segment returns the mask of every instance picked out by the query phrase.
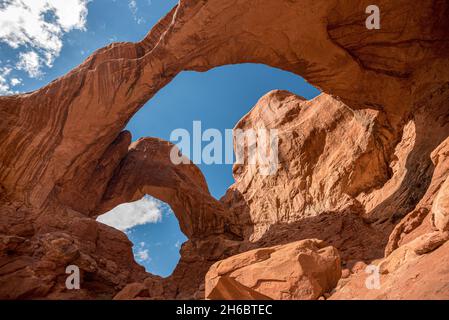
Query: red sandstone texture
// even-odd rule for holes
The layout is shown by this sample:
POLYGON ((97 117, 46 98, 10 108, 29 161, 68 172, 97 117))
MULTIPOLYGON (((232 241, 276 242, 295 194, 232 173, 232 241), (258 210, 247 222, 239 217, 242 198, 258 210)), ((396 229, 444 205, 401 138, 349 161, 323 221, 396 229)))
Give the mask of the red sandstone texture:
POLYGON ((310 0, 298 2, 288 0, 240 1, 216 0, 201 1, 183 0, 138 43, 115 43, 99 50, 71 72, 35 92, 0 98, 0 299, 160 299, 249 298, 300 299, 356 299, 449 298, 448 245, 449 106, 449 2, 442 0, 405 1, 377 0, 382 14, 382 30, 367 30, 365 25, 367 1, 310 0), (279 132, 279 168, 274 176, 262 176, 257 165, 235 165, 235 183, 219 202, 211 197, 201 172, 192 164, 176 166, 169 161, 170 143, 149 137, 132 144, 130 135, 122 129, 139 108, 183 70, 206 71, 217 66, 245 62, 262 63, 298 74, 324 92, 310 101, 284 91, 271 91, 237 124, 236 128, 276 128, 279 132), (97 216, 119 204, 137 199, 146 193, 170 203, 188 240, 181 248, 181 259, 173 275, 165 279, 148 274, 134 262, 130 243, 123 233, 94 221, 97 216), (66 290, 66 265, 77 264, 81 270, 81 290, 66 290), (380 289, 371 290, 366 287, 365 265, 378 265, 382 276, 380 289))
POLYGON ((218 262, 211 267, 206 275, 205 292, 207 299, 241 299, 245 297, 240 291, 247 291, 249 296, 253 291, 272 299, 284 299, 288 300, 299 299, 303 300, 316 299, 333 289, 341 275, 341 262, 337 251, 334 247, 326 245, 322 240, 308 239, 279 246, 257 249, 239 254, 218 262), (239 287, 239 291, 235 289, 235 284, 239 287))

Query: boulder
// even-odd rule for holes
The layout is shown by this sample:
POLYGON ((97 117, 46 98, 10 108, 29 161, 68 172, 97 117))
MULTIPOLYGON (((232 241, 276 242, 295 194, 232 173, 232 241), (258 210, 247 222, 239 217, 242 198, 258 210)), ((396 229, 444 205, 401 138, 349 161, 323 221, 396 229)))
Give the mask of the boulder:
POLYGON ((239 254, 215 263, 209 270, 206 276, 205 295, 206 299, 259 299, 264 298, 294 300, 308 300, 317 299, 325 293, 333 289, 341 276, 340 258, 336 249, 319 240, 313 239, 308 239, 284 245, 258 249, 239 254))

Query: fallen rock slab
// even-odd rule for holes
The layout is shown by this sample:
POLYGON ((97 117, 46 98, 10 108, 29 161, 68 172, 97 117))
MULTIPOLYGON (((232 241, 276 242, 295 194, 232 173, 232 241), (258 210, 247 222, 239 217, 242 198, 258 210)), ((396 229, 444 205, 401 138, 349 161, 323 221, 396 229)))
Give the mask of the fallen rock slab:
POLYGON ((307 239, 283 245, 253 250, 236 255, 216 263, 211 267, 206 275, 205 286, 205 299, 257 299, 262 297, 271 299, 294 300, 313 300, 318 298, 335 287, 341 276, 340 258, 337 249, 328 245, 323 241, 315 239, 307 239))

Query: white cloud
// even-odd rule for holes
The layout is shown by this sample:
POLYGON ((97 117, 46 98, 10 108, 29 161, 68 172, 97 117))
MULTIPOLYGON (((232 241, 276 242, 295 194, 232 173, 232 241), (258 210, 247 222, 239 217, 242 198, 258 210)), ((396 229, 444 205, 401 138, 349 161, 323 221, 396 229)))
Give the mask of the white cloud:
POLYGON ((149 223, 157 223, 161 221, 164 206, 162 202, 149 196, 146 196, 140 200, 130 203, 123 204, 118 206, 112 210, 98 217, 97 221, 126 232, 129 229, 139 225, 143 225, 149 223))
POLYGON ((4 1, 3 6, 0 6, 0 40, 15 48, 25 45, 39 49, 43 49, 47 52, 55 54, 59 53, 62 46, 61 35, 74 29, 84 29, 86 21, 88 0, 26 0, 9 1, 4 1))
MULTIPOLYGON (((85 30, 87 11, 87 3, 91 0, 4 0, 0 2, 0 42, 4 43, 19 53, 15 53, 19 60, 10 62, 8 66, 18 68, 27 72, 30 77, 38 77, 41 73, 42 66, 52 67, 54 61, 59 55, 63 46, 63 38, 64 34, 76 29, 85 30)), ((0 61, 3 65, 5 61, 0 61)))
POLYGON ((0 64, 0 95, 6 95, 18 93, 10 88, 18 85, 21 84, 22 80, 14 77, 10 79, 12 70, 12 68, 8 66, 1 66, 0 64))
POLYGON ((12 78, 10 81, 10 82, 12 86, 16 86, 20 84, 21 84, 22 80, 17 78, 12 78))
POLYGON ((143 17, 139 17, 138 14, 138 8, 137 3, 135 0, 131 0, 128 2, 128 6, 132 14, 134 19, 137 23, 137 24, 141 24, 146 22, 146 21, 143 17))
POLYGON ((136 1, 135 0, 131 0, 128 5, 133 15, 137 14, 137 10, 138 10, 136 1))
POLYGON ((0 95, 2 95, 8 93, 10 88, 9 84, 6 78, 10 72, 10 69, 4 68, 0 68, 0 95))
POLYGON ((136 259, 140 261, 141 262, 152 260, 150 258, 148 249, 140 249, 142 250, 138 250, 135 255, 136 259))
POLYGON ((34 78, 40 76, 41 74, 39 57, 37 53, 33 51, 28 51, 30 52, 23 53, 23 52, 19 54, 19 60, 16 66, 18 70, 22 70, 27 72, 29 76, 34 78))

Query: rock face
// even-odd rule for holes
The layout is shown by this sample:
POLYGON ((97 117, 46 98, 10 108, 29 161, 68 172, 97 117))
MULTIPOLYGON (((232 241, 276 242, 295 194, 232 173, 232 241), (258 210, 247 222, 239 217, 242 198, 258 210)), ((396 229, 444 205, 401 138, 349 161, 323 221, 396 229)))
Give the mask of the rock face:
POLYGON ((445 181, 441 187, 434 201, 433 205, 432 210, 434 221, 435 226, 441 231, 449 231, 449 178, 445 180, 445 181))
POLYGON ((143 280, 145 276, 144 268, 135 263, 131 249, 131 243, 124 234, 73 211, 62 207, 54 208, 50 211, 38 214, 12 207, 2 206, 0 254, 0 296, 4 299, 26 299, 46 297, 52 299, 105 299, 110 298, 125 285, 130 282, 143 280), (66 268, 71 265, 79 267, 82 284, 81 290, 66 290, 65 282, 67 277, 66 268))
POLYGON ((240 292, 235 290, 236 284, 242 291, 246 289, 249 294, 256 292, 272 299, 285 299, 290 300, 294 299, 307 300, 316 299, 335 287, 341 275, 341 264, 337 250, 333 247, 327 245, 322 241, 314 239, 295 242, 285 245, 268 248, 257 249, 236 255, 216 263, 208 271, 205 282, 205 294, 207 299, 241 299, 246 297, 240 292))
MULTIPOLYGON (((413 250, 412 246, 406 247, 401 247, 385 259, 384 263, 380 265, 380 288, 368 289, 366 285, 367 278, 367 274, 364 269, 356 271, 347 279, 341 279, 330 298, 331 300, 348 299, 419 299, 448 299, 449 293, 447 282, 449 244, 446 235, 442 245, 435 250, 431 250, 419 253, 413 250)), ((424 239, 419 239, 420 243, 424 239)))
POLYGON ((348 278, 340 281, 330 299, 447 299, 449 296, 447 272, 448 273, 449 233, 435 226, 441 222, 441 216, 437 216, 440 211, 434 210, 442 204, 440 194, 444 195, 446 190, 444 184, 448 176, 449 157, 447 157, 449 149, 448 139, 446 139, 431 153, 433 175, 426 192, 414 209, 399 222, 391 233, 385 251, 385 257, 371 262, 378 266, 381 274, 380 281, 380 288, 373 290, 368 289, 365 284, 367 276, 364 270, 357 270, 348 278))
MULTIPOLYGON (((205 298, 204 276, 215 262, 253 249, 270 248, 300 240, 317 238, 338 249, 345 275, 344 286, 340 282, 331 298, 397 298, 408 297, 447 298, 448 263, 428 268, 447 258, 447 216, 449 109, 449 4, 446 0, 398 1, 380 0, 376 3, 381 10, 381 30, 368 30, 365 26, 367 1, 313 0, 300 1, 282 0, 247 1, 215 0, 203 1, 187 0, 181 2, 156 25, 142 41, 135 43, 115 43, 97 51, 78 67, 35 92, 0 98, 0 298, 118 298, 205 298), (279 168, 275 176, 260 176, 258 166, 238 165, 234 168, 235 183, 220 202, 213 199, 199 170, 191 164, 173 166, 168 159, 169 143, 153 138, 141 140, 131 145, 131 136, 122 129, 139 108, 179 73, 185 70, 206 71, 217 66, 237 63, 262 63, 298 74, 324 92, 310 102, 284 91, 274 91, 263 97, 251 112, 237 124, 237 128, 276 128, 279 132, 279 168), (171 277, 163 279, 148 274, 134 262, 130 243, 123 233, 95 222, 95 217, 118 204, 135 200, 146 193, 158 197, 172 206, 189 241, 182 246, 180 262, 171 277), (395 267, 381 276, 384 285, 378 293, 359 288, 364 282, 363 263, 382 263, 383 258, 395 267), (80 267, 82 278, 82 290, 67 290, 65 268, 72 263, 80 267), (416 280, 409 279, 411 269, 416 280)), ((225 277, 216 286, 217 290, 232 287, 244 297, 280 297, 275 288, 261 293, 250 285, 225 277)))
POLYGON ((175 145, 165 141, 153 138, 141 139, 130 145, 128 152, 116 169, 95 212, 99 214, 109 211, 121 203, 138 200, 146 194, 150 194, 169 204, 175 213, 179 221, 181 230, 187 237, 205 237, 211 234, 223 234, 235 231, 234 235, 238 238, 240 230, 235 222, 231 222, 231 215, 225 209, 222 204, 213 198, 210 194, 205 180, 199 169, 189 161, 185 164, 174 164, 169 157, 175 145))
MULTIPOLYGON (((268 229, 277 224, 286 224, 314 217, 322 213, 351 210, 363 215, 368 215, 356 197, 361 191, 375 188, 391 174, 387 155, 379 141, 389 134, 383 115, 377 111, 367 110, 354 110, 331 96, 323 94, 309 101, 285 91, 273 91, 262 98, 252 110, 236 125, 235 130, 248 130, 254 128, 277 129, 279 140, 278 154, 279 164, 276 174, 263 176, 258 165, 235 165, 233 170, 236 182, 228 191, 222 201, 229 204, 232 210, 238 214, 240 220, 249 223, 244 234, 251 240, 259 240, 268 229), (236 201, 241 196, 241 202, 236 201)), ((245 144, 246 149, 252 147, 245 144)))

